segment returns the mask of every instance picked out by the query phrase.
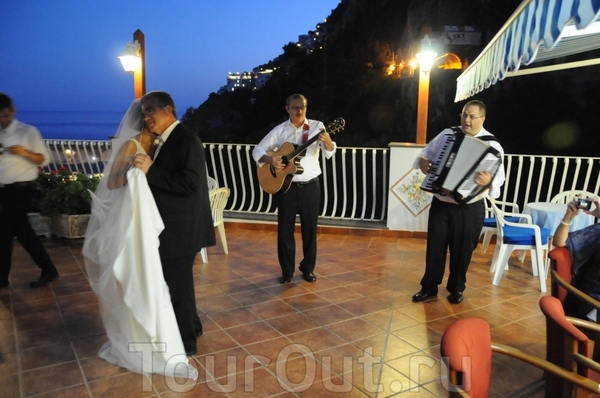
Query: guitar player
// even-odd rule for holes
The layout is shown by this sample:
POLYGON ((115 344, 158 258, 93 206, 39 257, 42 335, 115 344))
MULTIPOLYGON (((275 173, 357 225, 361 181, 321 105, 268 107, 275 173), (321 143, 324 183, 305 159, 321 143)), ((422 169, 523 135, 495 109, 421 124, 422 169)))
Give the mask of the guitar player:
POLYGON ((317 249, 317 224, 320 201, 320 188, 319 177, 322 172, 319 163, 319 153, 321 147, 327 159, 331 158, 337 148, 322 122, 306 118, 307 98, 300 94, 291 94, 286 101, 286 110, 290 118, 272 129, 253 150, 253 157, 259 168, 266 164, 270 165, 273 170, 280 172, 293 165, 281 157, 272 154, 286 143, 300 145, 318 134, 318 139, 307 147, 297 172, 293 175, 289 189, 280 191, 275 195, 278 207, 278 218, 277 247, 282 276, 278 281, 282 284, 291 283, 295 269, 295 239, 294 235, 296 214, 300 216, 303 255, 299 268, 304 280, 314 283, 317 279, 314 273, 317 249))

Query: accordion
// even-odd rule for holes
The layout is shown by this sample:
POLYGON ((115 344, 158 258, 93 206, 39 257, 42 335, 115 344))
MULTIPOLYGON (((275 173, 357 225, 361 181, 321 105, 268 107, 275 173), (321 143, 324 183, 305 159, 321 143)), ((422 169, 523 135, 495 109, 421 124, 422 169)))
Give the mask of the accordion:
POLYGON ((421 189, 428 192, 445 195, 451 195, 458 204, 465 204, 489 187, 479 186, 475 181, 476 172, 487 171, 494 177, 502 163, 501 153, 484 141, 461 133, 444 133, 442 142, 435 157, 432 161, 431 171, 427 175, 422 184, 421 189))

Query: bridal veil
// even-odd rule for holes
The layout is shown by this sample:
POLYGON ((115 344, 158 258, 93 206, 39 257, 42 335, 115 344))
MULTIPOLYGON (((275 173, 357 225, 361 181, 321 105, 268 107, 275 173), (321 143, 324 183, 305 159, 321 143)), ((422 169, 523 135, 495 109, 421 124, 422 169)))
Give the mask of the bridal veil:
POLYGON ((131 105, 120 124, 103 172, 103 176, 93 197, 92 211, 83 248, 83 252, 89 281, 99 300, 103 323, 107 332, 108 340, 99 351, 99 356, 107 361, 139 373, 159 373, 168 376, 197 379, 198 371, 188 363, 171 302, 168 288, 164 280, 159 253, 159 236, 164 226, 144 173, 140 169, 130 168, 127 172, 127 185, 111 190, 107 184, 112 168, 117 166, 121 148, 131 140, 139 136, 143 126, 140 101, 136 100, 131 105))

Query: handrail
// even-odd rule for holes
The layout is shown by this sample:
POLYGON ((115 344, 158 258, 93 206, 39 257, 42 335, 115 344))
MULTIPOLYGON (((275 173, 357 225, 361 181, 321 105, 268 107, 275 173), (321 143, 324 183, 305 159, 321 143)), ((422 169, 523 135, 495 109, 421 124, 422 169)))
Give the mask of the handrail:
MULTIPOLYGON (((369 148, 339 147, 331 159, 321 158, 322 177, 321 184, 322 191, 320 219, 383 222, 387 217, 389 183, 390 153, 387 148, 369 148)), ((558 192, 574 189, 598 193, 600 189, 600 158, 505 154, 506 180, 499 200, 516 203, 523 209, 526 203, 536 201, 548 201, 558 192)), ((261 189, 256 176, 256 165, 251 155, 254 145, 244 144, 204 143, 207 159, 208 174, 217 180, 219 186, 227 186, 232 191, 225 210, 231 214, 259 216, 275 215, 277 210, 275 196, 266 193, 261 189)), ((73 172, 102 173, 107 150, 112 146, 110 141, 60 140, 45 140, 52 158, 45 170, 55 171, 64 166, 73 172)))

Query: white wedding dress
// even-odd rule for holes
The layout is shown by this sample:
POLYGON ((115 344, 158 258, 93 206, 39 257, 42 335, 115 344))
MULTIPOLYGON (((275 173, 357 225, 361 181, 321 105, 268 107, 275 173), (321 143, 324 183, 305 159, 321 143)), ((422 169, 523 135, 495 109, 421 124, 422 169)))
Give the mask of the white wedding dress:
MULTIPOLYGON (((105 198, 93 196, 94 203, 83 250, 90 282, 99 299, 102 318, 109 340, 99 349, 99 356, 112 363, 138 373, 159 373, 165 375, 197 379, 198 373, 188 362, 171 302, 168 286, 164 280, 159 253, 159 236, 164 226, 144 173, 139 168, 131 168, 127 173, 127 184, 121 188, 102 191, 105 198)), ((136 140, 139 153, 145 153, 136 140)))

